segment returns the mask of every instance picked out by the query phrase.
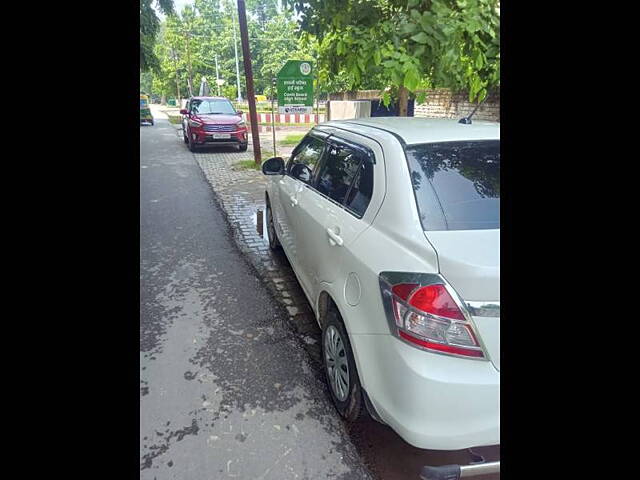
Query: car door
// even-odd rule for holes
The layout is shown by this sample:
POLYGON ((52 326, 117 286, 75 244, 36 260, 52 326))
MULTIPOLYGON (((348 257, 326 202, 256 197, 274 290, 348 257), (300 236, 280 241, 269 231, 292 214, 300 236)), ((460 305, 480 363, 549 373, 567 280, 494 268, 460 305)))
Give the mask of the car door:
POLYGON ((298 243, 297 239, 299 227, 298 214, 298 196, 304 188, 305 182, 292 176, 292 170, 296 164, 306 165, 313 174, 323 152, 325 144, 318 136, 309 133, 294 151, 286 167, 285 174, 276 183, 278 197, 274 222, 278 237, 293 267, 297 272, 298 256, 298 243))
MULTIPOLYGON (((303 273, 299 275, 311 297, 316 300, 322 282, 331 283, 336 281, 342 270, 343 253, 350 248, 357 236, 368 227, 375 212, 366 215, 373 196, 375 155, 372 149, 332 136, 327 139, 327 148, 311 185, 298 194, 298 216, 299 220, 298 237, 298 250, 300 269, 303 273)), ((380 198, 373 203, 379 207, 380 198)))

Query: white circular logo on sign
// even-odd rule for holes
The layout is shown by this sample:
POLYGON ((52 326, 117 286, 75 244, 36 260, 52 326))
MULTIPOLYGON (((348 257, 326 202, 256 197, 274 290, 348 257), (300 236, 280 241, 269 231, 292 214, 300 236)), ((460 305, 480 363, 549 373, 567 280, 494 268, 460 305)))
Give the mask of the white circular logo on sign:
POLYGON ((300 72, 304 75, 308 75, 311 71, 311 67, 309 63, 304 62, 300 64, 300 72))

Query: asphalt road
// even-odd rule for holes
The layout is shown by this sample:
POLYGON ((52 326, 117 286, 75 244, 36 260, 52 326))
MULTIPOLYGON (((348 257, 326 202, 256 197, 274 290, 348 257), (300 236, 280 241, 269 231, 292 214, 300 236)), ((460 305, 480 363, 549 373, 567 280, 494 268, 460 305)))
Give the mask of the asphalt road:
POLYGON ((149 480, 178 479, 281 479, 370 478, 369 472, 329 400, 324 382, 312 371, 306 353, 286 322, 287 316, 268 293, 235 246, 211 192, 191 153, 176 138, 176 133, 166 120, 158 119, 154 127, 140 127, 140 478, 149 480))

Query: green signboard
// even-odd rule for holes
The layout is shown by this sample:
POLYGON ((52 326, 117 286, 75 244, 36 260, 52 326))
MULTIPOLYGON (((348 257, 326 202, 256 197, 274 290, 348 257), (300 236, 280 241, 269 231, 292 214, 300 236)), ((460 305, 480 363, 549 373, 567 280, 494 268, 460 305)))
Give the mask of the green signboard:
POLYGON ((289 60, 287 62, 277 74, 277 86, 278 108, 279 113, 312 113, 313 105, 313 66, 309 61, 289 60))

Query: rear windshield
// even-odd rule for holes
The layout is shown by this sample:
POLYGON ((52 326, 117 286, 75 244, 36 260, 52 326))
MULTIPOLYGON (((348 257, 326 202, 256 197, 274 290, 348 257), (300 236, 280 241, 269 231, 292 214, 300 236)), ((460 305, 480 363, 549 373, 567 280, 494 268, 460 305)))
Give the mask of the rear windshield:
POLYGON ((474 141, 434 143, 409 146, 405 149, 412 180, 412 184, 424 230, 463 230, 500 229, 499 209, 500 205, 500 140, 474 141))

